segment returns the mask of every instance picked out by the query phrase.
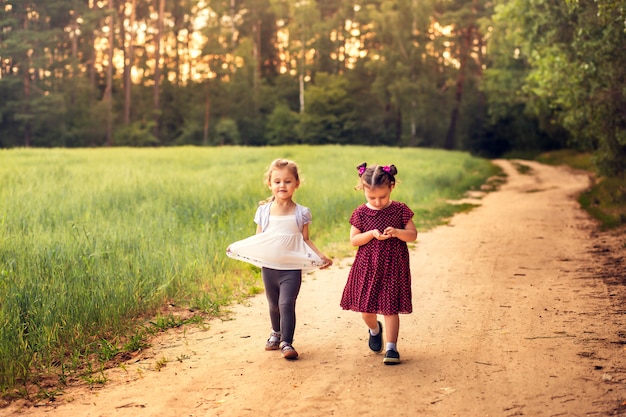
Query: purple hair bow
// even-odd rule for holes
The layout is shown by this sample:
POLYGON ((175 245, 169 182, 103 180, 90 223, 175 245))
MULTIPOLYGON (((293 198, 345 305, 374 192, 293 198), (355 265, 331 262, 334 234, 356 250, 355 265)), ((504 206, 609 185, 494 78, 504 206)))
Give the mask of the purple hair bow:
POLYGON ((384 166, 383 165, 382 170, 388 173, 390 172, 390 167, 388 166, 384 166))

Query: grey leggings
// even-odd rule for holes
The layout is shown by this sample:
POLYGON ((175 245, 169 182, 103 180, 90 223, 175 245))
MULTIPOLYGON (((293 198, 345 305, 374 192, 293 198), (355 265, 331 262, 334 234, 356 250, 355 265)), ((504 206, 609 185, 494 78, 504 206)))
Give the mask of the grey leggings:
POLYGON ((278 270, 267 268, 262 268, 262 277, 269 306, 269 310, 272 327, 274 331, 280 331, 282 336, 280 340, 292 344, 294 335, 296 322, 295 306, 302 280, 302 270, 278 270))

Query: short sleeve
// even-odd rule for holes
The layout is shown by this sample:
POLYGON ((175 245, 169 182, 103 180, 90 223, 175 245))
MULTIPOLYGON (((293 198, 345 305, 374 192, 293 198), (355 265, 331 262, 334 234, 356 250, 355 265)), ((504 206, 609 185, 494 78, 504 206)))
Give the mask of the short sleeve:
POLYGON ((262 211, 263 205, 262 205, 258 207, 257 208, 254 218, 254 222, 258 225, 262 225, 262 211))
POLYGON ((360 231, 363 231, 363 226, 360 214, 360 211, 358 207, 357 209, 355 209, 350 218, 350 224, 360 231))
POLYGON ((310 209, 307 207, 303 207, 302 210, 302 225, 305 225, 311 223, 312 219, 312 215, 310 209))
POLYGON ((405 225, 413 218, 414 214, 414 213, 407 205, 403 204, 402 206, 401 213, 401 217, 403 226, 407 226, 405 225))

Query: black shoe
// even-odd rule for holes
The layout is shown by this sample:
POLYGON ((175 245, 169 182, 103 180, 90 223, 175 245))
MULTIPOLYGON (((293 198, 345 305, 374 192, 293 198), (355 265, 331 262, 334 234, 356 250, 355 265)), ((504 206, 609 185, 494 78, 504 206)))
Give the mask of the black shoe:
POLYGON ((383 362, 386 365, 395 365, 400 363, 400 356, 398 352, 394 350, 387 350, 384 357, 383 362))
POLYGON ((369 340, 368 344, 370 349, 375 352, 381 352, 382 350, 382 342, 383 328, 382 323, 378 320, 379 331, 378 335, 375 336, 374 337, 368 329, 369 339, 369 340))

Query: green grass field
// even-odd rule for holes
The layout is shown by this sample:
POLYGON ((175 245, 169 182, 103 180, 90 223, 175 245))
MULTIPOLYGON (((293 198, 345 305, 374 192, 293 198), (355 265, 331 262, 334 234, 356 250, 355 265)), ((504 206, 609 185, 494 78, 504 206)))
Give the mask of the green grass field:
POLYGON ((257 269, 224 256, 227 244, 255 233, 253 218, 258 202, 270 195, 262 177, 269 163, 278 156, 298 161, 303 181, 295 199, 312 210, 313 220, 310 230, 313 242, 331 257, 343 257, 353 253, 348 241, 349 217, 353 209, 364 201, 362 193, 354 190, 358 177, 355 167, 362 162, 397 165, 399 171, 392 199, 405 202, 416 212, 415 223, 422 232, 464 208, 447 204, 446 200, 461 197, 466 190, 477 188, 498 171, 487 160, 472 158, 466 153, 419 149, 325 146, 290 146, 270 148, 225 147, 221 148, 95 149, 17 149, 0 151, 0 370, 0 390, 5 393, 38 381, 39 375, 55 374, 62 383, 68 376, 93 369, 94 357, 100 365, 120 351, 138 345, 134 318, 154 316, 168 302, 216 315, 226 305, 260 290, 260 277, 257 269))

